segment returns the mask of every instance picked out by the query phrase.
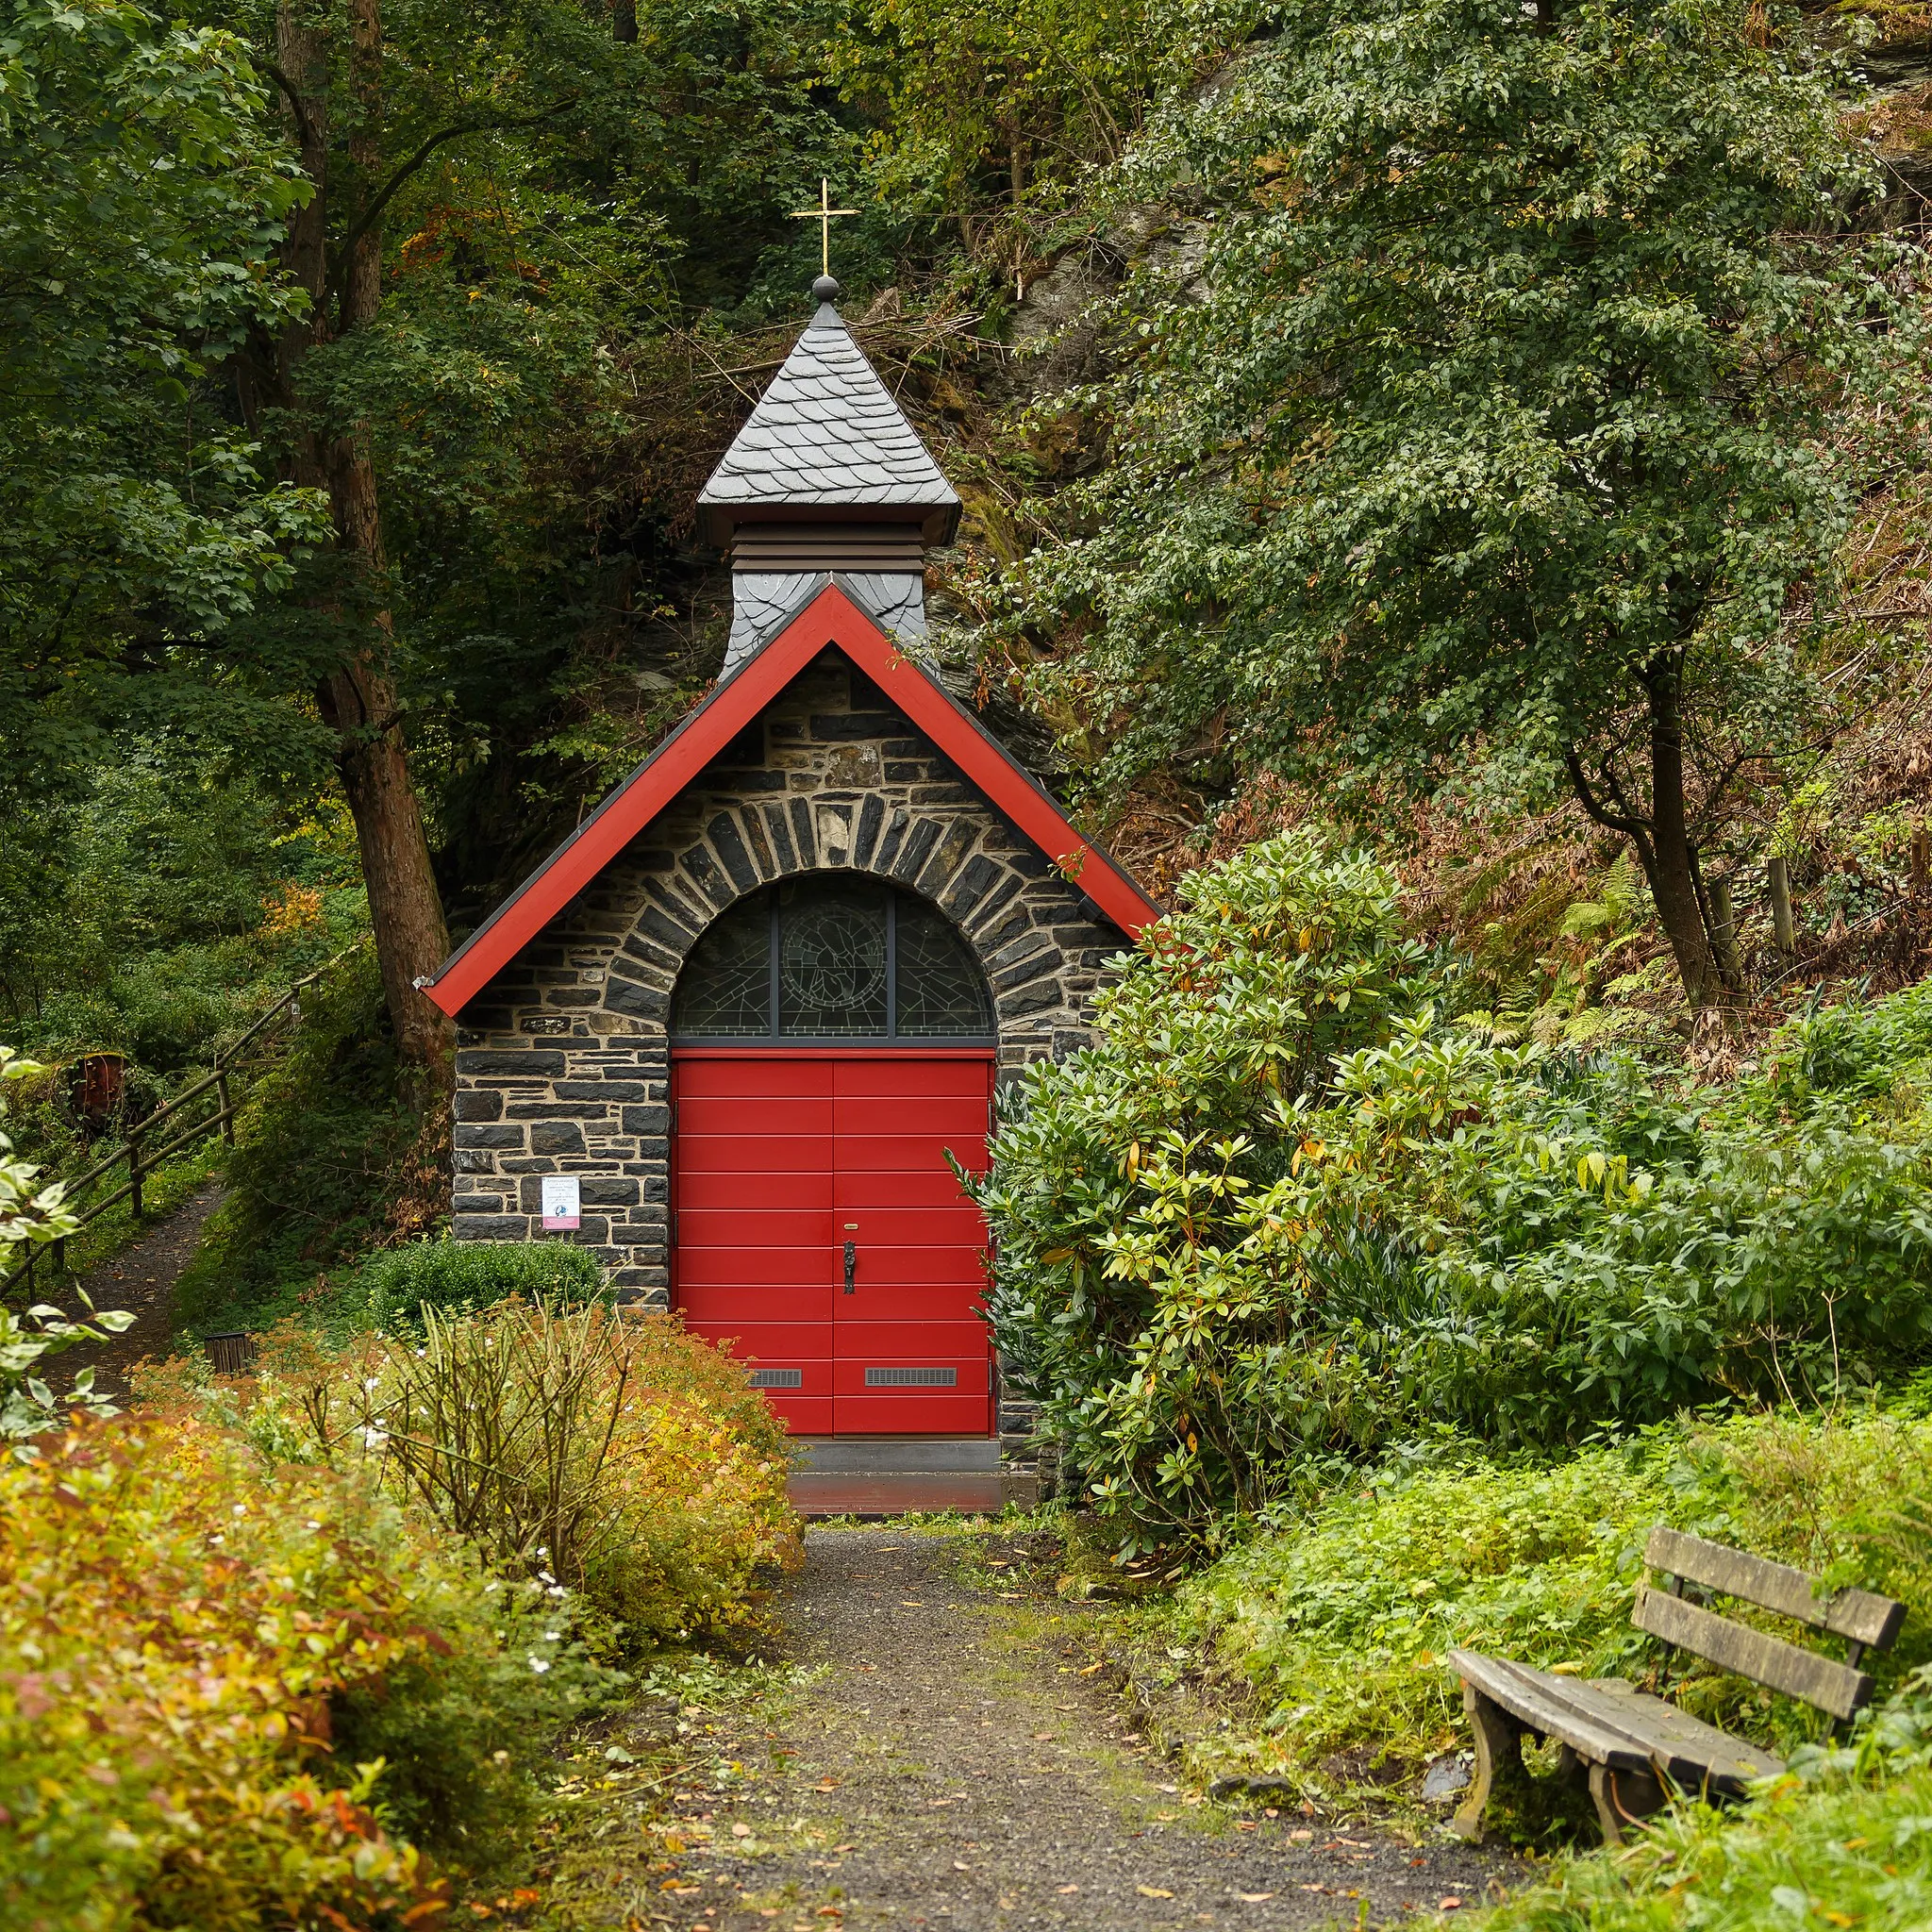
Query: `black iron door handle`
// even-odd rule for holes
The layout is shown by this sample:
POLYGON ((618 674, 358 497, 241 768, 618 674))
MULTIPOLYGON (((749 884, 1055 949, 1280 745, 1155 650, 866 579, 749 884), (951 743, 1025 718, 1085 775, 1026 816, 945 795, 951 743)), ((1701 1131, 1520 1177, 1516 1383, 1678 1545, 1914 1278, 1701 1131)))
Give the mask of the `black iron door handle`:
POLYGON ((850 1294, 855 1292, 857 1256, 856 1242, 848 1240, 843 1243, 844 1292, 850 1294))

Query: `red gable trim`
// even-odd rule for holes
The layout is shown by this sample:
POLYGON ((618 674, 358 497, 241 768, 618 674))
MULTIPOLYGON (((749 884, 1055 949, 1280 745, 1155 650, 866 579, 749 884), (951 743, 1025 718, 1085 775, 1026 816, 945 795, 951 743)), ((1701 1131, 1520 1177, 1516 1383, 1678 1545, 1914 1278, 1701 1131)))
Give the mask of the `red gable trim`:
POLYGON ((897 710, 937 744, 980 791, 1122 930, 1134 938, 1159 911, 1113 858, 1074 830, 1056 802, 929 673, 900 651, 836 582, 827 585, 778 636, 732 675, 421 987, 432 1002, 452 1018, 584 889, 829 644, 836 645, 891 700, 897 710))

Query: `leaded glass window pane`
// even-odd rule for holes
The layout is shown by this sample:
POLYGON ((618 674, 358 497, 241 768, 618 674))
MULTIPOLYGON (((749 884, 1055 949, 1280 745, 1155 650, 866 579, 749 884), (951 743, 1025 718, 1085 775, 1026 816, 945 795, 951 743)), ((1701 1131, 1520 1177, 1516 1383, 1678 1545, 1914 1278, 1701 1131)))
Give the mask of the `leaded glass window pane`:
POLYGON ((994 1030, 984 983, 976 964, 958 932, 939 910, 924 901, 902 894, 898 898, 896 938, 897 1032, 903 1038, 986 1037, 994 1030))
POLYGON ((885 891, 845 880, 781 889, 778 942, 780 1033, 787 1037, 843 1038, 885 1036, 888 1030, 887 934, 888 900, 885 891))
POLYGON ((761 893, 738 905, 708 927, 693 947, 678 981, 673 1030, 687 1036, 706 1039, 767 1037, 771 1034, 770 901, 761 893))

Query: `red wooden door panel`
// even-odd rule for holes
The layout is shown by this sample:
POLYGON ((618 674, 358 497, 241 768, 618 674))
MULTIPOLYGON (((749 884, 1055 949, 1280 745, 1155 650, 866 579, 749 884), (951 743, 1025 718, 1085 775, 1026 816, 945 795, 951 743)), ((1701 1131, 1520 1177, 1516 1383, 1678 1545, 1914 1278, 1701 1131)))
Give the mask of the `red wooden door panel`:
POLYGON ((987 1331, 975 1314, 985 1285, 986 1232, 982 1216, 951 1172, 948 1151, 972 1172, 984 1170, 991 1080, 991 1059, 903 1053, 836 1063, 833 1091, 835 1233, 841 1245, 841 1285, 834 1303, 834 1419, 839 1434, 904 1433, 986 1434, 992 1428, 987 1331), (855 1259, 851 1292, 844 1291, 842 1246, 852 1241, 855 1259))
POLYGON ((833 1429, 832 1293, 831 1065, 823 1059, 774 1055, 757 1058, 680 1057, 674 1068, 676 1130, 673 1154, 674 1262, 677 1302, 693 1332, 734 1344, 734 1354, 751 1361, 774 1407, 795 1434, 825 1434, 833 1429))
POLYGON ((991 1056, 902 1050, 857 1055, 780 1052, 679 1053, 675 1063, 677 1128, 672 1164, 676 1298, 691 1328, 750 1358, 774 1407, 796 1434, 987 1434, 993 1426, 988 1334, 976 1312, 985 1283, 986 1227, 946 1160, 949 1150, 971 1171, 984 1169, 992 1074, 991 1056), (851 1292, 845 1292, 844 1244, 855 1251, 851 1292))

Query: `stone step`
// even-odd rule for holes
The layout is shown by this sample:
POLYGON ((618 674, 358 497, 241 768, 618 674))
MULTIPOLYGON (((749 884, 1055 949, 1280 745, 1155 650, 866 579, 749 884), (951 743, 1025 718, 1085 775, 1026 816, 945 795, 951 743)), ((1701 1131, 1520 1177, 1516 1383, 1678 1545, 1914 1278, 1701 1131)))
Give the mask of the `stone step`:
POLYGON ((1000 1466, 1000 1443, 997 1438, 886 1437, 797 1438, 791 1440, 796 1470, 815 1475, 831 1474, 874 1475, 974 1472, 997 1474, 1000 1466))
POLYGON ((940 1471, 883 1473, 806 1471, 791 1476, 787 1490, 794 1509, 807 1518, 836 1516, 890 1517, 913 1512, 954 1510, 977 1514, 997 1514, 1008 1504, 1026 1508, 1039 1503, 1039 1479, 1030 1473, 1003 1474, 998 1471, 940 1471))

